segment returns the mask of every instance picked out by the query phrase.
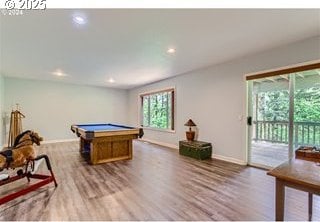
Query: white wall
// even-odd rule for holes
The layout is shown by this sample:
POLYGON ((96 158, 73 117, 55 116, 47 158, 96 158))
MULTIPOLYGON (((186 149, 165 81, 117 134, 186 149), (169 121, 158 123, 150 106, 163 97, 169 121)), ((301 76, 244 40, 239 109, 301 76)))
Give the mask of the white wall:
POLYGON ((316 37, 299 42, 274 49, 266 52, 248 56, 232 61, 206 68, 193 71, 183 75, 131 90, 129 92, 130 121, 130 123, 135 125, 139 124, 139 104, 138 100, 139 94, 144 92, 174 86, 176 87, 176 117, 175 121, 176 133, 163 132, 151 130, 145 130, 145 139, 157 141, 170 144, 177 146, 179 140, 185 139, 185 132, 188 128, 183 125, 190 118, 197 124, 199 132, 198 139, 213 143, 213 153, 218 157, 241 163, 245 163, 247 158, 246 147, 246 84, 244 76, 248 73, 275 68, 320 59, 320 37, 316 37))
POLYGON ((26 117, 23 121, 23 126, 24 130, 29 129, 35 130, 41 134, 45 140, 54 140, 76 138, 74 134, 70 131, 70 124, 91 123, 112 123, 127 124, 128 120, 127 115, 127 91, 123 90, 98 87, 85 86, 56 82, 31 80, 4 77, 5 89, 5 111, 9 114, 16 103, 20 103, 21 111, 26 117))
POLYGON ((4 102, 4 79, 2 75, 0 75, 0 145, 1 147, 4 143, 3 126, 4 122, 3 124, 3 118, 4 102))

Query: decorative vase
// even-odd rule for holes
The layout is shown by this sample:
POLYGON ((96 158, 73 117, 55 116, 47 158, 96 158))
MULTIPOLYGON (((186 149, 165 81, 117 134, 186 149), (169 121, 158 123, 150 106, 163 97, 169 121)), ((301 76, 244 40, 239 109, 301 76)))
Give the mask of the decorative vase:
POLYGON ((186 131, 186 136, 188 141, 194 141, 195 133, 195 131, 186 131))

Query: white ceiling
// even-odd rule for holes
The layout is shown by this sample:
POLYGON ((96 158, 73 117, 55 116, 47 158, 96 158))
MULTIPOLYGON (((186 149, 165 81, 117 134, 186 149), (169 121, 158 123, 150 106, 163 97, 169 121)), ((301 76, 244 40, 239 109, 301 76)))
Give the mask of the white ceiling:
POLYGON ((0 15, 1 48, 0 67, 1 74, 7 76, 36 79, 52 80, 129 89, 134 87, 185 73, 192 70, 234 59, 245 55, 252 54, 282 45, 320 35, 320 9, 314 9, 146 9, 84 9, 78 10, 66 9, 26 10, 23 15, 18 16, 0 15), (75 12, 87 16, 87 24, 83 26, 75 25, 72 21, 72 16, 75 12), (68 75, 64 77, 58 77, 51 74, 59 68, 68 75), (177 49, 174 55, 165 53, 169 46, 177 49), (116 82, 108 83, 108 78, 113 78, 116 82))

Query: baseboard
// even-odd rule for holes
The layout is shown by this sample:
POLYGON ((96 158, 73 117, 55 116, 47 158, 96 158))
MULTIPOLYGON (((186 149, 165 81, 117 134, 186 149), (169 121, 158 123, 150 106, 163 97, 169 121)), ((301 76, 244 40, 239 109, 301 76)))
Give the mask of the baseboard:
POLYGON ((147 139, 139 139, 139 141, 146 142, 147 142, 158 145, 163 146, 174 149, 179 149, 179 147, 177 145, 166 143, 153 140, 147 139))
POLYGON ((68 142, 72 142, 79 141, 79 139, 75 138, 77 139, 67 139, 53 140, 46 140, 41 142, 41 144, 48 144, 53 143, 68 142))
POLYGON ((216 154, 212 154, 212 158, 225 161, 241 165, 247 165, 247 163, 245 161, 230 157, 228 157, 216 154))

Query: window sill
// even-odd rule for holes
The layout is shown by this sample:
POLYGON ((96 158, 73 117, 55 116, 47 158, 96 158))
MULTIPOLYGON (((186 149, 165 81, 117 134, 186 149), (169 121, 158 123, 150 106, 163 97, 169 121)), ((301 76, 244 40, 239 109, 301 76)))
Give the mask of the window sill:
POLYGON ((163 129, 151 127, 141 127, 146 130, 158 131, 163 132, 174 133, 177 131, 168 129, 163 129))

